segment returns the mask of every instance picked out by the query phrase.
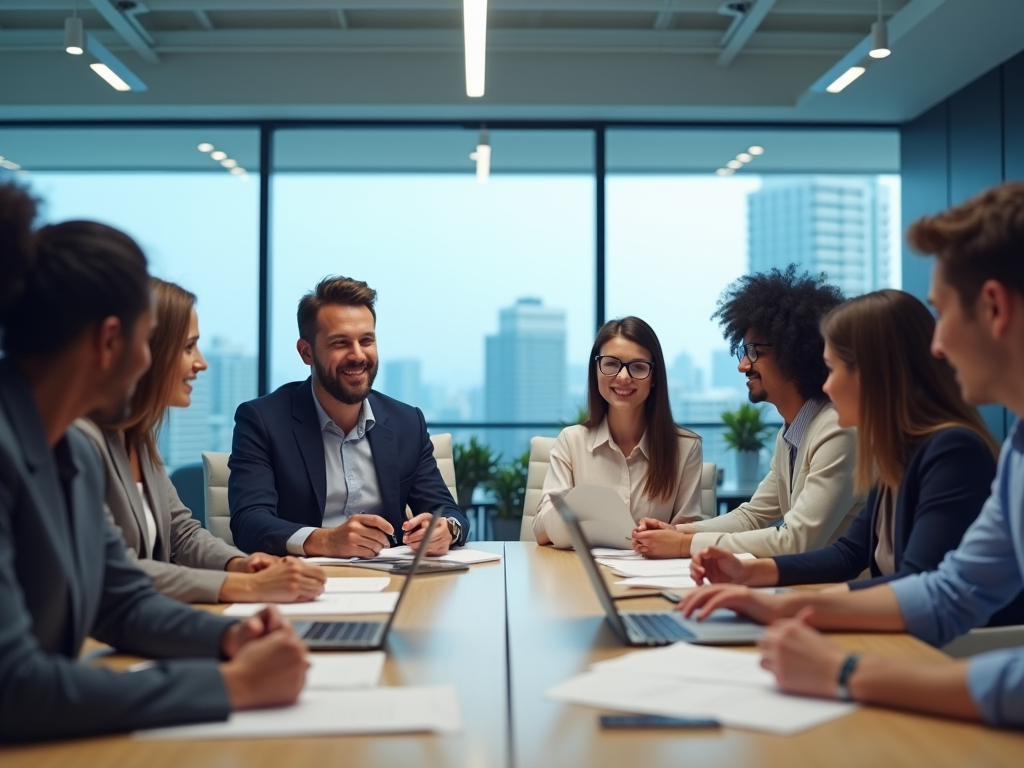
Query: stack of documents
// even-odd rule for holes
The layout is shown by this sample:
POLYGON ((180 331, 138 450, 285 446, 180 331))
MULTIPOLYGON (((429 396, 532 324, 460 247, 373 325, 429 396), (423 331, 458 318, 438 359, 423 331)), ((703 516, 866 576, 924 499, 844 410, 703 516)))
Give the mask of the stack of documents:
POLYGON ((761 668, 759 654, 679 643, 665 648, 635 652, 593 665, 590 670, 550 689, 545 694, 547 698, 589 706, 633 713, 678 717, 711 717, 728 726, 786 735, 793 734, 852 713, 859 705, 789 695, 777 690, 774 675, 761 668))
MULTIPOLYGON (((400 592, 382 592, 364 593, 326 591, 313 601, 275 604, 279 611, 285 616, 328 616, 361 614, 390 613, 394 611, 400 592)), ((224 616, 244 617, 254 615, 267 606, 265 603, 236 603, 227 607, 224 612, 224 616)), ((350 579, 340 579, 345 582, 350 579)))
MULTIPOLYGON (((690 576, 691 558, 681 558, 649 560, 645 559, 634 560, 623 558, 606 557, 598 557, 596 561, 610 568, 615 575, 626 577, 623 581, 614 582, 618 585, 637 588, 658 589, 679 589, 697 586, 690 576)), ((741 559, 754 559, 753 555, 743 553, 736 556, 741 559)))
MULTIPOLYGON (((415 553, 407 546, 402 546, 384 549, 374 558, 359 558, 311 557, 305 558, 306 562, 322 565, 344 565, 359 561, 382 560, 412 560, 415 553)), ((465 548, 450 550, 445 556, 429 557, 428 561, 459 563, 467 565, 501 560, 501 554, 465 548)))

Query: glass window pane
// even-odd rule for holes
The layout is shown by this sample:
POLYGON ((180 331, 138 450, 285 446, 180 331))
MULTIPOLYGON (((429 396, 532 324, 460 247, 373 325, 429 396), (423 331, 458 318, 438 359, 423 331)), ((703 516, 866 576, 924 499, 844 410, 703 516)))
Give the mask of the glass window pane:
MULTIPOLYGON (((574 417, 583 389, 585 361, 594 331, 594 223, 593 138, 591 132, 491 131, 491 174, 486 184, 479 184, 470 155, 479 141, 478 131, 445 129, 343 130, 281 130, 275 135, 271 275, 272 297, 271 386, 309 376, 295 349, 297 301, 325 275, 340 274, 364 280, 378 292, 378 331, 380 367, 375 389, 422 408, 429 422, 442 425, 457 422, 539 422, 551 424, 574 417)), ((508 458, 522 452, 537 429, 488 431, 487 440, 508 458)))
MULTIPOLYGON (((812 273, 824 272, 850 296, 900 284, 899 144, 897 131, 710 129, 621 130, 608 131, 607 183, 607 304, 609 317, 636 314, 649 322, 658 334, 667 359, 674 417, 703 434, 705 459, 725 468, 727 478, 734 477, 733 456, 726 452, 720 438, 720 414, 746 400, 744 381, 717 325, 710 319, 722 290, 740 275, 795 263, 812 273)), ((768 418, 779 419, 773 407, 768 418)))
POLYGON ((169 468, 200 462, 203 450, 230 451, 234 411, 238 403, 257 395, 258 233, 259 198, 258 131, 250 129, 142 129, 0 129, 0 156, 22 167, 18 174, 43 201, 43 220, 93 219, 121 229, 137 240, 149 259, 151 274, 177 283, 196 294, 203 350, 210 367, 196 379, 189 409, 173 409, 160 437, 161 452, 169 468), (219 150, 247 173, 234 173, 209 155, 219 150), (214 149, 203 153, 197 146, 209 142, 214 149))

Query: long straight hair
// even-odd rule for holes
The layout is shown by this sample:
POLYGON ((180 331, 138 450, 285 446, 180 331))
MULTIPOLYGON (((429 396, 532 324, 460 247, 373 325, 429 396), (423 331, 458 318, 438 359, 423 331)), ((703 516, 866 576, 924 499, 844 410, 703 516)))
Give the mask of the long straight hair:
POLYGON ((822 321, 821 330, 826 343, 837 357, 860 375, 859 422, 856 432, 855 486, 860 493, 879 483, 895 491, 900 485, 907 461, 920 439, 948 427, 962 427, 977 434, 996 456, 999 449, 976 409, 963 402, 951 365, 929 353, 936 321, 923 303, 908 293, 887 288, 852 299, 832 310, 822 321))
POLYGON ((132 399, 130 413, 127 419, 114 428, 124 431, 126 448, 130 451, 146 452, 151 461, 158 465, 163 464, 157 446, 157 437, 166 415, 171 394, 179 381, 178 371, 196 299, 194 294, 175 284, 152 277, 151 284, 157 324, 150 342, 151 366, 139 381, 132 399))
MULTIPOLYGON (((591 351, 588 378, 587 415, 584 425, 591 429, 598 427, 607 415, 608 405, 599 390, 596 357, 605 343, 616 337, 625 338, 650 351, 653 363, 651 391, 644 405, 647 422, 646 430, 650 461, 650 468, 644 490, 648 499, 670 500, 674 495, 679 463, 678 428, 673 420, 669 400, 665 360, 659 340, 651 327, 639 317, 627 316, 604 324, 599 331, 591 351)), ((698 440, 697 435, 685 431, 698 440)))

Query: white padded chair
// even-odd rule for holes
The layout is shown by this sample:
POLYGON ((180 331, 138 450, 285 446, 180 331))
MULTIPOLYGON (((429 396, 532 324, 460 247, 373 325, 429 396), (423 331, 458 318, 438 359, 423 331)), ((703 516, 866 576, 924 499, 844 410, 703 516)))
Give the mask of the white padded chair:
POLYGON ((953 641, 941 649, 947 654, 956 658, 962 658, 990 651, 1009 648, 1019 648, 1024 646, 1024 625, 1012 625, 1001 627, 990 627, 974 629, 953 641))
MULTIPOLYGON (((530 459, 520 536, 520 541, 536 541, 533 531, 532 523, 540 504, 544 482, 550 467, 550 452, 557 438, 541 437, 532 437, 530 445, 530 459)), ((706 519, 717 515, 717 493, 716 489, 717 465, 712 462, 705 462, 702 467, 701 484, 701 514, 706 519)))
MULTIPOLYGON (((229 523, 230 515, 227 490, 229 475, 228 461, 229 453, 202 452, 204 474, 207 521, 208 530, 229 544, 234 545, 229 523)), ((456 483, 451 433, 442 433, 431 437, 434 456, 443 479, 454 501, 456 497, 456 483)), ((406 511, 407 519, 412 517, 412 511, 407 506, 406 511)))

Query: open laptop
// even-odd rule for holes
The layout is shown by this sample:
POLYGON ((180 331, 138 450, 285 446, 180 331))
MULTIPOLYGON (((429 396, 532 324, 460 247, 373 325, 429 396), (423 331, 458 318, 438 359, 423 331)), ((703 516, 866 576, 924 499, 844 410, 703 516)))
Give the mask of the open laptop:
MULTIPOLYGON (((292 622, 295 630, 311 650, 378 650, 382 648, 395 617, 406 595, 414 576, 422 573, 421 565, 428 547, 421 545, 411 562, 404 560, 401 564, 407 571, 392 570, 393 573, 407 573, 406 578, 393 610, 386 621, 360 620, 318 621, 300 620, 292 622)), ((424 543, 429 541, 434 528, 438 523, 439 518, 435 516, 428 525, 423 538, 424 543)))
POLYGON ((764 627, 746 619, 741 618, 733 611, 719 610, 703 621, 685 618, 679 611, 644 613, 636 612, 620 613, 591 552, 591 547, 583 532, 578 518, 564 502, 564 498, 552 496, 555 507, 565 522, 577 553, 605 611, 608 623, 624 643, 631 646, 662 646, 680 641, 712 645, 747 644, 756 642, 764 632, 764 627))

